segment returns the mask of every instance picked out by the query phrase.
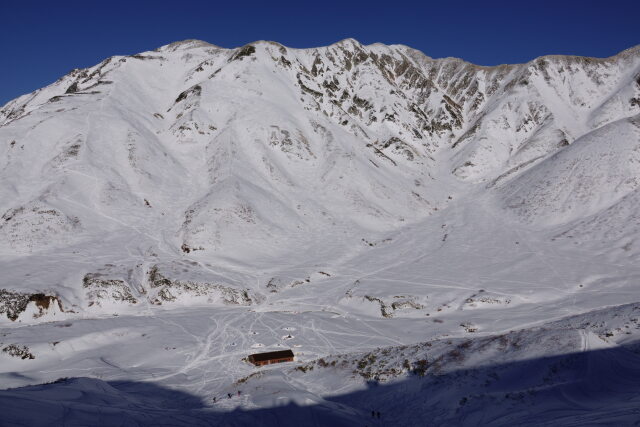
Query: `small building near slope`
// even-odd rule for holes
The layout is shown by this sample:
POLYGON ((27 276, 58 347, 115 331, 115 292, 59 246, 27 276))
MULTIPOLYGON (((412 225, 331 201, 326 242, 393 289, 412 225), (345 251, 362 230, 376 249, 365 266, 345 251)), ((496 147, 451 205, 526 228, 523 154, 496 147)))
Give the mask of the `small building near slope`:
POLYGON ((248 356, 247 360, 257 366, 260 366, 277 363, 290 362, 294 361, 294 355, 291 349, 286 350, 261 353, 253 354, 248 356))

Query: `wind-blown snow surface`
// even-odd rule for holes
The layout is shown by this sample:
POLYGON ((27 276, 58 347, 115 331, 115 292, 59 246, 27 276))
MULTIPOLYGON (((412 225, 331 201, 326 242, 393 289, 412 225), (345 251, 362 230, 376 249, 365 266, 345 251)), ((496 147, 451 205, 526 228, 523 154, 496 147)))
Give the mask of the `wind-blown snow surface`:
POLYGON ((91 68, 73 71, 53 84, 0 108, 0 355, 1 401, 6 423, 46 424, 62 419, 81 425, 100 412, 106 425, 125 412, 130 423, 254 423, 385 423, 369 415, 373 404, 399 425, 433 422, 477 424, 627 422, 637 419, 634 386, 624 381, 637 377, 636 335, 640 246, 640 50, 636 47, 608 59, 556 56, 543 57, 526 64, 480 67, 452 58, 434 60, 406 46, 362 45, 351 39, 323 48, 298 50, 263 41, 232 50, 190 40, 128 57, 112 57, 91 68), (297 363, 257 369, 241 360, 250 353, 292 347, 297 363), (594 387, 604 380, 620 398, 607 407, 596 392, 580 392, 582 379, 594 387), (592 372, 612 362, 621 365, 608 379, 592 372), (61 377, 80 378, 26 389, 61 377), (465 372, 481 381, 461 380, 465 372), (241 389, 242 396, 220 399, 241 389), (386 384, 366 388, 372 379, 386 384))

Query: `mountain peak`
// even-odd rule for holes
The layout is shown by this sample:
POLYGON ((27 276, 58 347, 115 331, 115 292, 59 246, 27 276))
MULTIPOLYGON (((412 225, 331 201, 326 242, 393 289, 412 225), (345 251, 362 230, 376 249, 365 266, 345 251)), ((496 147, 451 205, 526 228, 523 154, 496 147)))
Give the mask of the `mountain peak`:
POLYGON ((209 43, 205 41, 194 39, 185 39, 187 40, 177 41, 160 47, 155 50, 159 52, 168 51, 170 52, 178 50, 185 50, 199 48, 220 48, 217 46, 209 43))
POLYGON ((357 40, 353 38, 346 38, 332 44, 331 46, 355 47, 360 48, 364 46, 357 40))

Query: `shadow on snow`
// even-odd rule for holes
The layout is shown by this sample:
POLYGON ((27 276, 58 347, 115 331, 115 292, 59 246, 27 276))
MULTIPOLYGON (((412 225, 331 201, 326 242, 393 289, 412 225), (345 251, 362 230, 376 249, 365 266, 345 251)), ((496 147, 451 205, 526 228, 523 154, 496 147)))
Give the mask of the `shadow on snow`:
POLYGON ((296 426, 461 425, 589 425, 598 424, 621 425, 640 425, 640 343, 624 346, 529 360, 437 374, 429 371, 424 376, 414 375, 388 384, 366 383, 362 390, 325 398, 325 402, 304 406, 290 402, 284 406, 256 409, 240 409, 224 412, 213 403, 187 393, 162 387, 150 382, 108 381, 90 378, 63 379, 52 383, 0 391, 0 425, 5 426, 99 426, 103 425, 134 426, 245 426, 296 426), (372 409, 381 412, 380 419, 371 416, 372 409))

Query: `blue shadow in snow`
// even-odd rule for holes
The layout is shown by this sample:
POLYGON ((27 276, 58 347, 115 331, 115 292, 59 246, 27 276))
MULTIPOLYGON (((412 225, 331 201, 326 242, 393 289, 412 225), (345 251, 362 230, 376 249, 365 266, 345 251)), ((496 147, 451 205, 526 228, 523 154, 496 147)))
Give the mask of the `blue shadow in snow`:
POLYGON ((323 403, 305 406, 290 403, 284 406, 256 409, 238 409, 224 413, 211 402, 181 391, 165 388, 153 383, 128 381, 103 381, 91 378, 70 378, 52 383, 0 391, 0 426, 256 426, 426 426, 454 425, 458 426, 515 425, 640 425, 640 344, 632 344, 613 348, 555 356, 442 373, 432 364, 424 376, 415 375, 387 384, 368 381, 362 390, 342 395, 327 397, 323 403), (371 410, 382 413, 380 418, 371 416, 371 410))

